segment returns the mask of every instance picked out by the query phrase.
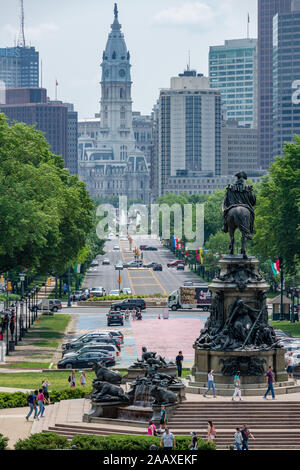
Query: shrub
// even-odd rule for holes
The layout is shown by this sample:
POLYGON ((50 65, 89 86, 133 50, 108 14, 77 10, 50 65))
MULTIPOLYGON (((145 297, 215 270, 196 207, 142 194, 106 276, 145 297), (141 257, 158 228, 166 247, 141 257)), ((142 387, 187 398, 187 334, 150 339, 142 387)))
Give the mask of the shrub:
MULTIPOLYGON (((21 392, 15 392, 11 393, 7 392, 0 392, 0 409, 7 408, 11 408, 26 407, 28 403, 27 400, 28 394, 21 392)), ((79 389, 68 389, 60 391, 54 391, 56 390, 50 392, 51 404, 58 402, 62 400, 72 399, 83 398, 88 394, 90 390, 88 389, 83 390, 78 388, 79 389)))
POLYGON ((32 435, 28 438, 24 439, 19 439, 15 445, 15 450, 42 450, 65 449, 69 449, 70 445, 66 437, 57 434, 52 432, 46 432, 44 433, 37 433, 32 435))
MULTIPOLYGON (((112 435, 106 436, 84 435, 76 435, 72 440, 72 445, 76 445, 79 450, 105 450, 109 451, 120 450, 127 450, 131 451, 136 450, 148 451, 151 445, 156 445, 159 449, 160 443, 160 438, 146 435, 145 436, 127 435, 112 435)), ((176 442, 176 450, 189 450, 191 443, 191 438, 188 436, 175 436, 176 442)), ((216 447, 215 443, 205 441, 198 437, 198 442, 199 450, 215 450, 216 447)))
POLYGON ((1 433, 0 435, 0 450, 5 450, 7 447, 9 439, 6 437, 4 437, 1 433))

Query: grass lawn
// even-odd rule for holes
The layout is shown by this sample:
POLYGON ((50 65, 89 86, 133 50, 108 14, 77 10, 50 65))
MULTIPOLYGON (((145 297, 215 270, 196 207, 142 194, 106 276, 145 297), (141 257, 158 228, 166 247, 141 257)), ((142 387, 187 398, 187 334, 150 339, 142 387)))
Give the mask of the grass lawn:
POLYGON ((39 322, 34 324, 34 328, 30 329, 26 335, 26 339, 31 339, 34 346, 57 349, 59 342, 54 339, 61 340, 64 336, 64 332, 67 326, 71 319, 71 316, 66 314, 54 314, 53 316, 39 315, 39 322))
MULTIPOLYGON (((68 376, 70 375, 70 371, 61 371, 63 372, 51 373, 30 372, 22 373, 24 372, 16 373, 0 373, 0 387, 18 388, 29 389, 33 389, 40 388, 42 380, 47 379, 50 383, 49 390, 55 390, 60 391, 69 388, 68 376)), ((92 382, 95 377, 95 373, 92 371, 86 371, 87 381, 87 392, 91 389, 92 382)), ((80 386, 80 373, 76 371, 77 386, 80 386)))
POLYGON ((16 364, 8 363, 0 365, 0 370, 1 368, 10 369, 23 369, 21 368, 28 369, 46 369, 49 367, 50 363, 30 362, 22 362, 18 363, 14 363, 16 364))
POLYGON ((281 329, 286 332, 295 337, 300 337, 300 322, 298 322, 292 323, 288 321, 270 321, 270 323, 274 328, 281 329))

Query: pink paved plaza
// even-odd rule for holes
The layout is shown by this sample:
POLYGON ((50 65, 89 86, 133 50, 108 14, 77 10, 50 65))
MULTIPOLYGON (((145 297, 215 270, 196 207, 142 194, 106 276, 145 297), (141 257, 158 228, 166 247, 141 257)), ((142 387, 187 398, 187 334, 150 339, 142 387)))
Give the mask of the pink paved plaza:
POLYGON ((149 351, 155 351, 160 355, 168 360, 175 360, 179 350, 183 351, 184 360, 189 362, 194 360, 194 355, 193 344, 204 325, 199 319, 183 318, 178 319, 144 319, 141 321, 132 321, 131 324, 139 357, 141 354, 142 347, 146 346, 149 351))

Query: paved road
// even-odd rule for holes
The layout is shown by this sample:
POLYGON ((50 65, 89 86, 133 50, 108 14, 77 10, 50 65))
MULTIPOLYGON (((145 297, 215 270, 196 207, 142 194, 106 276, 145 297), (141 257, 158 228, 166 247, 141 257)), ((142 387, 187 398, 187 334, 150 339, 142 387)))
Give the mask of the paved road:
MULTIPOLYGON (((122 269, 121 274, 122 280, 121 287, 130 287, 133 293, 137 295, 150 294, 162 294, 167 295, 182 285, 187 280, 192 280, 199 282, 200 279, 186 267, 184 271, 179 271, 175 268, 167 268, 167 262, 175 260, 172 253, 167 249, 163 247, 159 241, 154 239, 149 242, 149 240, 139 240, 138 243, 133 242, 133 248, 142 244, 152 245, 157 247, 159 251, 144 251, 143 254, 145 264, 152 262, 162 264, 163 268, 162 272, 144 268, 136 268, 122 269)), ((105 245, 105 255, 96 257, 100 263, 98 268, 93 271, 89 271, 84 282, 83 286, 91 288, 101 286, 105 288, 107 293, 112 289, 118 289, 118 281, 119 273, 115 269, 115 265, 118 260, 126 262, 134 259, 134 255, 129 249, 129 242, 125 238, 118 241, 108 241, 105 245), (102 266, 102 258, 109 258, 111 264, 102 266), (112 249, 118 243, 119 250, 112 249)))

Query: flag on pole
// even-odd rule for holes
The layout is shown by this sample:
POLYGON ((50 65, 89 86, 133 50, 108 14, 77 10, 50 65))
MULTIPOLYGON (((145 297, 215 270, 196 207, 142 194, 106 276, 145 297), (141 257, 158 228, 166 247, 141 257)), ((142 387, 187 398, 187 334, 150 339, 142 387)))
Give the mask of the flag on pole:
POLYGON ((279 259, 277 259, 275 263, 271 261, 270 262, 272 271, 274 275, 274 276, 280 273, 279 263, 279 259))

